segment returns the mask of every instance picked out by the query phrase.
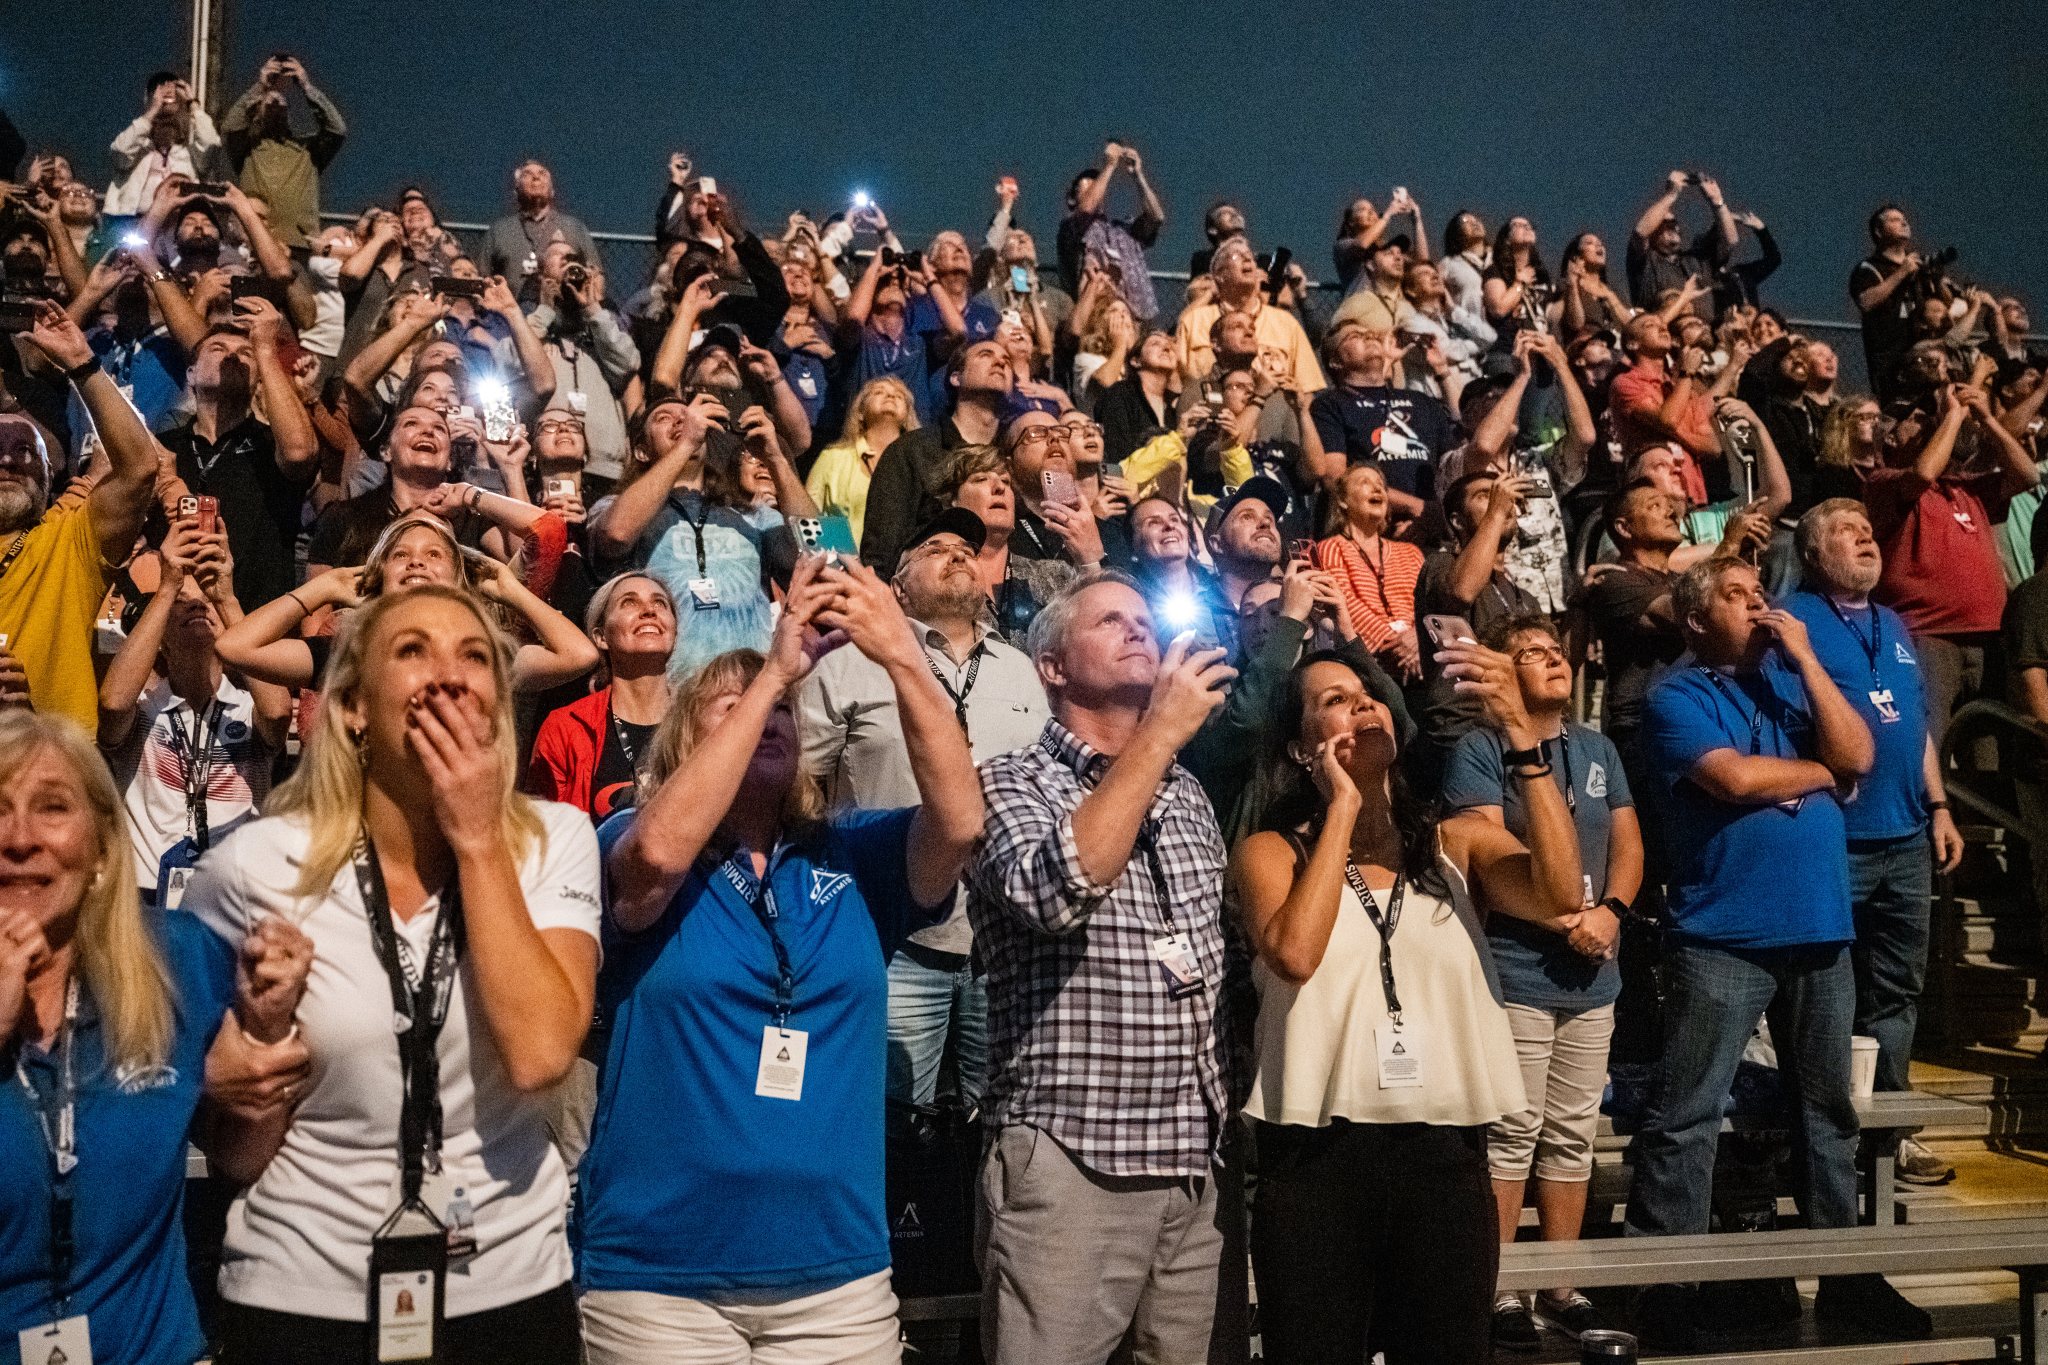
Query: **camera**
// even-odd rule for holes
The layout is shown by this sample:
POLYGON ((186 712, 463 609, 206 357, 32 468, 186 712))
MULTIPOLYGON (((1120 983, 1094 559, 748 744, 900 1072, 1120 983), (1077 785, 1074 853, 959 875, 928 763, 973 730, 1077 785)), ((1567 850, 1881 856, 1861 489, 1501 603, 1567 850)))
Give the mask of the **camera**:
POLYGON ((1941 274, 1949 266, 1956 262, 1959 256, 1958 249, 1951 244, 1923 258, 1921 272, 1931 276, 1941 274))
POLYGON ((902 267, 913 272, 922 272, 924 262, 922 252, 918 250, 903 252, 884 246, 882 250, 882 263, 885 268, 902 267))
POLYGON ((35 299, 10 292, 0 299, 0 333, 16 333, 29 331, 35 324, 38 316, 35 299))
POLYGON ((581 261, 573 261, 564 269, 562 280, 564 287, 569 289, 580 290, 587 286, 589 275, 588 268, 581 261))

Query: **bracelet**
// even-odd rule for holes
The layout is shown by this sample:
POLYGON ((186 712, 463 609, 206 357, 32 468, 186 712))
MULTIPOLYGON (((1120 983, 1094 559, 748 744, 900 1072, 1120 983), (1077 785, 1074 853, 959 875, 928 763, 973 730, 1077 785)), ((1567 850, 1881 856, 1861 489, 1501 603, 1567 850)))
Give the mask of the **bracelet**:
POLYGON ((1929 811, 1944 811, 1949 809, 1949 803, 1944 799, 1932 800, 1926 803, 1929 811))
POLYGON ((67 381, 74 385, 83 385, 92 375, 102 372, 98 357, 94 356, 79 364, 65 369, 64 374, 67 381))
POLYGON ((485 490, 481 486, 471 485, 465 495, 464 506, 471 510, 476 510, 485 490))
POLYGON ((1548 762, 1544 762, 1537 766, 1516 766, 1513 770, 1513 775, 1520 779, 1531 780, 1549 777, 1554 771, 1553 765, 1548 762))
POLYGON ((290 596, 295 603, 301 607, 302 616, 310 617, 312 610, 303 600, 298 597, 295 589, 287 591, 286 595, 290 596))
POLYGON ((244 1029, 244 1037, 253 1047, 268 1049, 278 1048, 297 1039, 300 1032, 299 1026, 294 1019, 286 1035, 278 1040, 266 1043, 251 1036, 244 1029))

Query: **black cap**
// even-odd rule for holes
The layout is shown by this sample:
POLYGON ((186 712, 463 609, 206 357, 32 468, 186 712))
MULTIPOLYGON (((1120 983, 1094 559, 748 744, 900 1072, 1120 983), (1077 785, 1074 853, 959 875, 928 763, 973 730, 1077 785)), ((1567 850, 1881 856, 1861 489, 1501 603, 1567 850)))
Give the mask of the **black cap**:
POLYGON ((735 323, 717 323, 706 330, 702 338, 689 352, 690 358, 694 359, 707 349, 715 346, 725 349, 737 361, 742 353, 743 332, 735 323))
POLYGON ((1234 508, 1246 500, 1256 500, 1264 503, 1272 512, 1276 522, 1284 518, 1288 511, 1290 500, 1286 489, 1275 479, 1258 474, 1218 501, 1212 509, 1206 521, 1205 534, 1213 537, 1234 508))
POLYGON ((1371 255, 1398 246, 1405 252, 1413 252, 1413 242, 1407 233, 1395 233, 1382 238, 1368 250, 1371 255))
POLYGON ((899 560, 899 565, 921 544, 937 535, 947 533, 956 535, 977 553, 984 547, 987 529, 981 518, 970 510, 960 507, 947 507, 915 531, 904 547, 899 560))

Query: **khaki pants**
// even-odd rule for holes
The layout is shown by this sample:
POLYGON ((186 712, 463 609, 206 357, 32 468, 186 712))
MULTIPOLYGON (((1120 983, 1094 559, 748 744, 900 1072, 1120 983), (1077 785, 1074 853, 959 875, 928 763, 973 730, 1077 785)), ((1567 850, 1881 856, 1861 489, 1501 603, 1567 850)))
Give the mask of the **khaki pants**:
POLYGON ((724 1294, 702 1300, 640 1291, 592 1291, 581 1300, 586 1365, 831 1365, 898 1365, 901 1359, 896 1299, 886 1270, 828 1290, 794 1297, 759 1294, 724 1294))

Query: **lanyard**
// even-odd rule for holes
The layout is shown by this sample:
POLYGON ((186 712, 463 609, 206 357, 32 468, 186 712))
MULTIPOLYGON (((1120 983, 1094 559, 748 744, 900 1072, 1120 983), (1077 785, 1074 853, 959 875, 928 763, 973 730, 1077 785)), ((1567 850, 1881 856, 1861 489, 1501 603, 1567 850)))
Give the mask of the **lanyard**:
POLYGON ((211 769, 213 765, 213 740, 218 734, 221 705, 216 699, 202 711, 194 711, 189 737, 174 718, 168 718, 172 749, 184 758, 184 783, 188 814, 188 832, 197 851, 206 852, 210 842, 208 815, 211 769))
POLYGON ((712 508, 709 497, 699 492, 698 511, 693 515, 679 505, 678 509, 693 530, 698 577, 702 579, 708 577, 707 558, 704 534, 704 528, 712 508))
POLYGON ((1867 640, 1831 595, 1822 594, 1823 599, 1867 655, 1874 686, 1882 686, 1878 665, 1882 633, 1882 618, 1877 607, 1873 604, 1869 608, 1871 619, 1871 634, 1867 640))
POLYGON ((1575 783, 1572 771, 1569 749, 1568 725, 1562 728, 1556 739, 1558 758, 1564 780, 1564 792, 1569 813, 1575 815, 1576 811, 1575 783))
MULTIPOLYGON (((1736 697, 1739 690, 1718 672, 1710 668, 1702 668, 1705 674, 1737 710, 1739 714, 1746 714, 1750 725, 1750 756, 1758 756, 1761 752, 1761 740, 1765 716, 1761 705, 1753 704, 1746 706, 1736 697)), ((1774 741, 1773 750, 1778 747, 1774 741)))
POLYGON ((1391 944, 1401 918, 1406 882, 1405 873, 1397 875, 1389 895, 1388 907, 1383 914, 1356 864, 1347 857, 1346 876, 1364 911, 1380 936, 1380 963, 1383 991, 1391 1020, 1398 1026, 1401 1021, 1402 1009, 1397 989, 1391 944))
POLYGON ((776 961, 777 977, 775 988, 774 1022, 778 1029, 786 1029, 793 1008, 794 994, 794 973, 787 950, 778 928, 779 915, 769 883, 774 864, 771 856, 761 877, 754 878, 738 865, 736 854, 726 860, 722 869, 728 880, 747 901, 767 934, 776 961))
POLYGON ((1393 621, 1393 613, 1384 575, 1387 552, 1384 538, 1380 538, 1380 560, 1376 565, 1361 545, 1352 540, 1352 547, 1373 577, 1384 615, 1389 621, 1393 621))
POLYGON ((463 938, 459 882, 452 876, 444 889, 431 943, 415 984, 406 969, 392 919, 387 890, 376 849, 363 837, 355 849, 354 865, 373 944, 389 979, 404 1089, 400 1128, 400 1149, 405 1203, 417 1202, 427 1170, 439 1171, 442 1121, 437 1042, 449 1010, 463 938))
POLYGON ((967 704, 977 680, 979 668, 983 658, 985 641, 978 642, 967 663, 962 685, 957 691, 941 670, 936 660, 927 653, 927 662, 933 674, 953 703, 955 714, 963 733, 969 732, 967 704))
POLYGON ((1141 825, 1138 837, 1138 844, 1145 858, 1165 927, 1169 935, 1178 934, 1179 930, 1172 908, 1173 900, 1171 890, 1157 845, 1158 822, 1149 816, 1141 825))
POLYGON ((24 548, 27 530, 18 532, 4 554, 0 556, 0 577, 4 577, 24 548))
POLYGON ((35 1109, 53 1168, 49 1225, 48 1269, 58 1316, 63 1316, 69 1301, 71 1275, 75 1259, 70 1178, 77 1164, 76 1117, 75 1030, 80 998, 79 981, 74 974, 67 984, 63 1022, 56 1045, 58 1062, 55 1092, 46 1094, 31 1078, 24 1060, 17 1056, 16 1076, 35 1109))
POLYGON ((1061 558, 1058 548, 1048 554, 1046 544, 1036 525, 1038 518, 1020 507, 1015 523, 1015 528, 1024 531, 1031 541, 1035 551, 1043 558, 1061 558))
POLYGON ((639 771, 637 754, 623 722, 617 714, 615 709, 607 704, 607 715, 618 744, 630 767, 637 773, 639 771))

